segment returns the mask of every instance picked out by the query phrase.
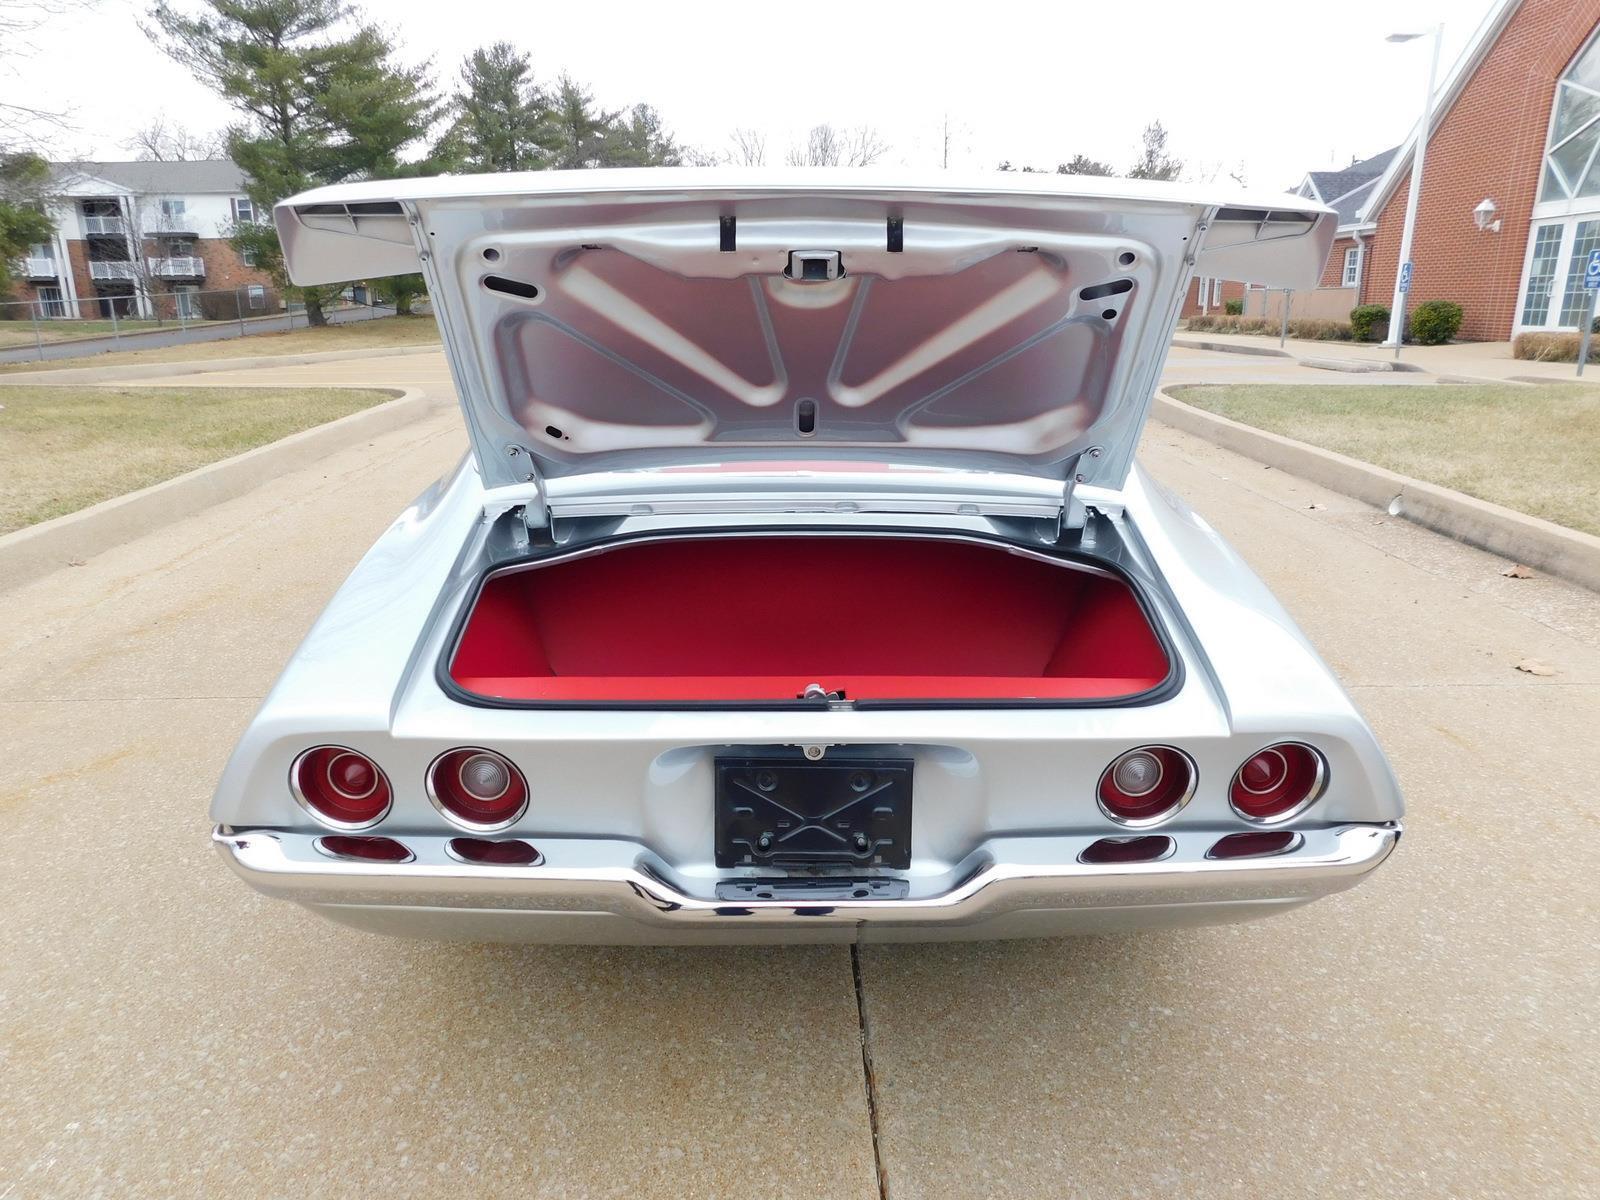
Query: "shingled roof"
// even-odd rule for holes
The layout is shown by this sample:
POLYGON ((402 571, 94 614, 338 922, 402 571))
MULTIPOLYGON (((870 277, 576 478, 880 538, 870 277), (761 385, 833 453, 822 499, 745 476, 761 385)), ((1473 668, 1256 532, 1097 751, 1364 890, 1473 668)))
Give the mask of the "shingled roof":
POLYGON ((247 188, 243 170, 229 158, 185 161, 77 161, 52 163, 52 171, 57 183, 69 184, 76 179, 88 178, 99 179, 126 189, 137 195, 166 194, 199 194, 210 193, 243 194, 247 188))

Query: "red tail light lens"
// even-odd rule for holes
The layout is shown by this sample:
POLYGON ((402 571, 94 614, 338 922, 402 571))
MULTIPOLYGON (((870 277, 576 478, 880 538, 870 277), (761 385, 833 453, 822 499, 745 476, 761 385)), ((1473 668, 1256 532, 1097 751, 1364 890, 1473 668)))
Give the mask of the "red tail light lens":
POLYGON ((1084 850, 1079 857, 1080 862, 1091 865, 1102 865, 1153 862, 1164 858, 1172 852, 1174 847, 1173 839, 1162 835, 1145 835, 1141 836, 1099 839, 1084 850))
POLYGON ((304 808, 324 824, 341 829, 361 829, 377 823, 388 811, 392 801, 392 791, 388 780, 376 763, 365 755, 341 746, 320 746, 304 752, 295 761, 290 771, 291 790, 304 808))
POLYGON ((1098 801, 1103 812, 1117 822, 1131 826, 1151 825, 1166 820, 1184 806, 1193 794, 1197 771, 1188 756, 1175 748, 1163 746, 1146 746, 1125 752, 1112 762, 1101 775, 1097 790, 1098 801))
POLYGON ((505 840, 491 840, 459 837, 449 840, 447 847, 451 855, 465 862, 484 865, 530 866, 539 864, 542 856, 531 843, 515 839, 505 840))
POLYGON ((316 840, 315 846, 324 853, 334 857, 385 863, 403 863, 411 860, 413 854, 401 843, 388 837, 351 835, 330 835, 316 840))
POLYGON ((442 754, 430 767, 427 780, 428 793, 436 808, 454 823, 477 832, 488 832, 506 828, 521 816, 528 803, 528 786, 522 774, 507 758, 492 751, 476 748, 461 748, 442 754))
POLYGON ((1300 743, 1285 742, 1270 746, 1258 752, 1241 765, 1230 785, 1230 800, 1233 808, 1242 817, 1260 823, 1271 823, 1286 820, 1300 812, 1320 796, 1326 784, 1327 772, 1325 761, 1315 749, 1300 743))
POLYGON ((1301 836, 1292 830, 1238 833, 1227 835, 1218 840, 1207 853, 1207 857, 1214 859, 1235 859, 1273 856, 1297 848, 1301 841, 1301 836))

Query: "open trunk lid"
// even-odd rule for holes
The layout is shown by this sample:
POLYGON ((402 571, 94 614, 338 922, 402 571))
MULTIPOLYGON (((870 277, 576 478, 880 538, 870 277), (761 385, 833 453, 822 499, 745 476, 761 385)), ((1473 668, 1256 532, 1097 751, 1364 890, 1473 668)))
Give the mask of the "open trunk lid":
POLYGON ((370 182, 318 189, 279 203, 275 214, 291 278, 304 286, 422 270, 428 283, 484 483, 494 500, 592 512, 636 502, 793 506, 797 496, 892 506, 897 495, 917 495, 923 505, 1068 509, 1073 484, 1122 486, 1190 279, 1197 273, 1282 287, 1314 287, 1335 233, 1330 211, 1292 196, 1220 197, 1203 187, 1057 176, 660 170, 540 173, 370 182))

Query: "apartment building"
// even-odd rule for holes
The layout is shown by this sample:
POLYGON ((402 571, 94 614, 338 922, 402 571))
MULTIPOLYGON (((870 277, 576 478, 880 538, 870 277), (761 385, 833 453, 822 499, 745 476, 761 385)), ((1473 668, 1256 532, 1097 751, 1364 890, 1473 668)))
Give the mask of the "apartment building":
POLYGON ((76 162, 52 164, 55 199, 49 208, 56 230, 50 241, 32 246, 20 267, 14 299, 37 301, 37 314, 49 318, 169 317, 220 318, 266 314, 281 306, 269 276, 239 254, 228 239, 236 224, 268 219, 247 197, 243 172, 230 159, 175 162, 76 162))

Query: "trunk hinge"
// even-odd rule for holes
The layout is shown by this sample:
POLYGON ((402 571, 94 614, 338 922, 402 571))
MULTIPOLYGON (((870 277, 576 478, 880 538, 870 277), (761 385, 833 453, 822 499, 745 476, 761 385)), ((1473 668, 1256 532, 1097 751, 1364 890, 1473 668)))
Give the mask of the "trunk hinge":
MULTIPOLYGON (((1060 542, 1066 540, 1069 534, 1084 528, 1087 517, 1086 507, 1075 493, 1078 485, 1085 482, 1085 474, 1080 468, 1084 455, 1080 455, 1073 460, 1063 487, 1062 502, 1056 540, 1060 542)), ((1083 453, 1089 457, 1099 459, 1103 452, 1101 447, 1094 446, 1083 453)))
POLYGON ((524 465, 524 483, 533 485, 534 495, 497 511, 511 513, 510 534, 513 549, 519 553, 527 550, 530 545, 554 545, 553 520, 544 483, 531 454, 521 447, 511 445, 506 447, 507 455, 524 465))

